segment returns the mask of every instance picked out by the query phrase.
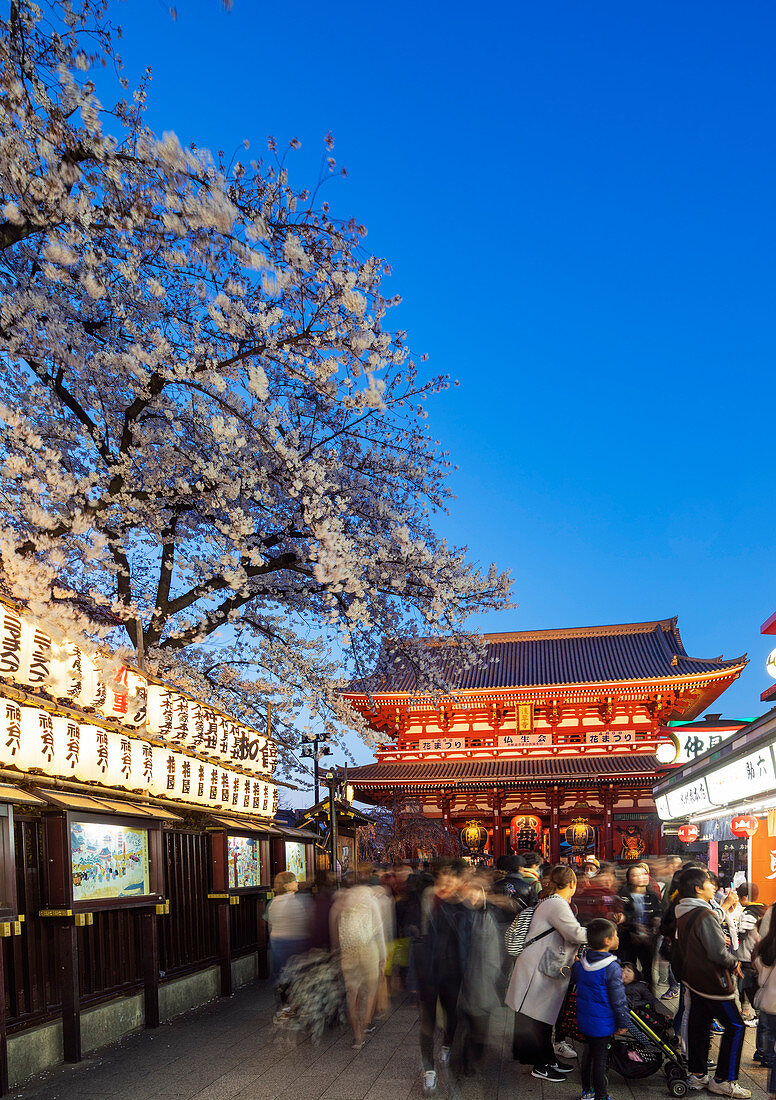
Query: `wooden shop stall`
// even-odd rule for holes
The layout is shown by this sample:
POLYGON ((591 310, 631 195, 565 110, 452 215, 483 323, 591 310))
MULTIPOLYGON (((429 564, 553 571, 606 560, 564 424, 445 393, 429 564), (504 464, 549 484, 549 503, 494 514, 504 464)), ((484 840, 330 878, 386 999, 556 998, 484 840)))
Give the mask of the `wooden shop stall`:
POLYGON ((117 667, 106 684, 96 658, 65 640, 50 637, 23 609, 0 600, 0 950, 5 1014, 0 1013, 0 1091, 53 1064, 52 1050, 70 1062, 140 1025, 151 1027, 262 972, 266 955, 261 910, 271 878, 272 817, 276 809, 275 750, 268 728, 256 729, 132 668, 117 667))

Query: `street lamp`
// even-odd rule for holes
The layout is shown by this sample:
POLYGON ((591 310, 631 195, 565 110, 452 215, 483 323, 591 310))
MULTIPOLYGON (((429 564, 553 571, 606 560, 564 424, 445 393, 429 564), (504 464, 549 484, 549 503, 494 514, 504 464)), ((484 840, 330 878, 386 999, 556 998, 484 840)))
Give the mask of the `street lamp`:
POLYGON ((301 756, 313 759, 314 777, 314 801, 316 806, 319 801, 319 757, 333 754, 333 750, 329 745, 325 743, 325 739, 315 735, 307 734, 308 744, 301 749, 301 756))
POLYGON ((335 792, 338 781, 333 771, 329 770, 326 774, 325 779, 328 787, 329 793, 330 834, 331 854, 331 867, 336 879, 337 877, 337 826, 335 796, 335 792))

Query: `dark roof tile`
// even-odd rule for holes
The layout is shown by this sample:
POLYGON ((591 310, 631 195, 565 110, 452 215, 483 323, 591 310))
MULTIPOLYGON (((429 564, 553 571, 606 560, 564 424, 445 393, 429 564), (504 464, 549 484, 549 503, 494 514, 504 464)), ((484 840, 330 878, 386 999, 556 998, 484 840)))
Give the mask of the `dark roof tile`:
POLYGON ((653 755, 615 754, 605 756, 572 756, 544 758, 394 762, 385 761, 347 769, 348 781, 357 788, 394 787, 423 784, 450 785, 485 782, 496 783, 539 780, 579 779, 594 781, 599 777, 645 778, 652 775, 657 779, 658 762, 653 755))
POLYGON ((687 655, 680 637, 676 618, 656 621, 607 626, 483 635, 484 653, 482 660, 473 669, 456 668, 456 648, 439 640, 420 639, 409 643, 404 650, 381 659, 375 672, 367 679, 354 682, 347 689, 349 693, 362 692, 373 694, 409 693, 426 690, 419 680, 413 655, 421 651, 426 659, 431 658, 437 679, 440 675, 450 684, 450 690, 475 690, 657 679, 680 679, 692 674, 718 672, 744 665, 746 658, 694 658, 687 655))

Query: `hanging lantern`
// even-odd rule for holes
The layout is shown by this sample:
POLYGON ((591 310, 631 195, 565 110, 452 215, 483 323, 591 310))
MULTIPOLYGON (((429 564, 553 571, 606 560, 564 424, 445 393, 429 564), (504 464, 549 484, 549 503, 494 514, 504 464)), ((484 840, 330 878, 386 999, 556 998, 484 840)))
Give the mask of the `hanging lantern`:
POLYGON ((741 838, 746 837, 751 838, 757 831, 759 824, 758 819, 754 816, 750 814, 736 815, 731 820, 730 828, 734 836, 741 838))
POLYGON ((679 838, 683 843, 690 844, 695 842, 699 836, 699 830, 697 825, 691 824, 685 824, 678 829, 678 834, 679 838))
POLYGON ((510 837, 512 849, 516 852, 536 850, 540 840, 541 822, 539 818, 533 815, 517 815, 510 821, 510 837))
POLYGON ((565 831, 565 838, 568 844, 574 849, 583 851, 590 846, 593 842, 595 834, 593 829, 589 824, 586 819, 579 817, 574 819, 565 831))
POLYGON ((477 853, 483 851, 488 838, 488 832, 478 821, 473 820, 466 823, 460 832, 460 838, 463 845, 472 852, 477 853))

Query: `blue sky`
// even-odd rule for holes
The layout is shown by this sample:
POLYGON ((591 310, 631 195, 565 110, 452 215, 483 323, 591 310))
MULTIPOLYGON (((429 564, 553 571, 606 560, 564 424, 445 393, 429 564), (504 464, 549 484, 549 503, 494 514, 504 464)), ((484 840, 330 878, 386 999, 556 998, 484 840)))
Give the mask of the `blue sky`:
POLYGON ((413 350, 430 354, 429 371, 448 373, 461 383, 429 406, 431 424, 460 467, 452 482, 458 499, 438 525, 451 540, 469 545, 473 559, 513 570, 517 611, 480 618, 477 628, 501 630, 597 624, 678 616, 686 648, 694 656, 751 654, 752 664, 715 708, 735 716, 761 714, 768 641, 758 627, 776 608, 771 497, 774 334, 775 10, 772 4, 668 3, 436 4, 297 3, 287 8, 240 0, 226 13, 218 0, 177 0, 177 20, 156 0, 116 2, 129 74, 153 66, 148 124, 211 148, 235 149, 245 136, 260 150, 268 134, 303 141, 290 166, 299 185, 315 181, 324 134, 332 129, 349 178, 331 183, 327 196, 337 214, 367 224, 369 247, 394 265, 391 289, 404 297, 393 323, 408 330, 413 350))

